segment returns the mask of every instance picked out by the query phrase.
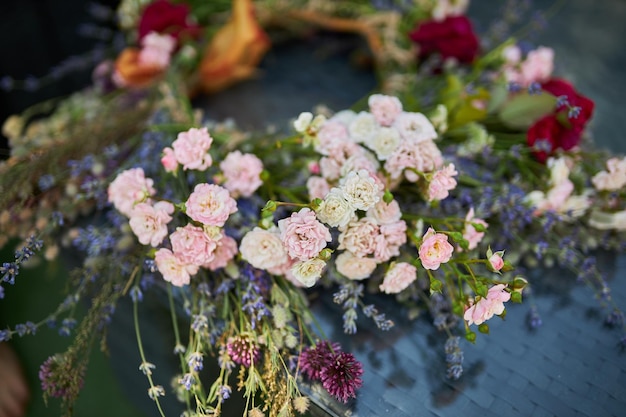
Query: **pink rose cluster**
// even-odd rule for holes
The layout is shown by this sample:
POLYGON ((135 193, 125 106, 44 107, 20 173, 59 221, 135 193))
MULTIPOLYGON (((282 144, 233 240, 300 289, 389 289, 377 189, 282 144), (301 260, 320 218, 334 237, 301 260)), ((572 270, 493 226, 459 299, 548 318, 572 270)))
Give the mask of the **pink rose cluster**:
POLYGON ((479 325, 490 319, 495 315, 501 315, 505 309, 504 302, 509 301, 511 297, 510 293, 506 291, 506 284, 498 284, 493 286, 489 289, 486 297, 477 296, 476 298, 470 300, 469 306, 464 313, 464 319, 468 322, 468 326, 474 324, 479 325))
POLYGON ((437 133, 431 122, 421 113, 403 111, 402 102, 396 97, 376 93, 368 98, 369 111, 354 112, 349 110, 341 111, 322 123, 313 140, 315 149, 321 156, 318 166, 320 175, 312 176, 307 183, 311 198, 321 198, 351 172, 366 170, 381 183, 382 187, 392 190, 404 179, 414 182, 423 181, 427 182, 425 174, 437 172, 436 180, 431 193, 434 198, 446 195, 445 190, 453 189, 452 183, 453 169, 443 168, 444 163, 442 155, 434 141, 437 137, 437 133))
POLYGON ((172 222, 175 206, 170 201, 155 201, 151 198, 156 194, 152 179, 146 178, 143 169, 135 168, 120 173, 108 187, 108 198, 117 210, 128 217, 130 228, 140 243, 157 248, 162 245, 168 234, 171 248, 161 247, 155 252, 155 264, 165 280, 177 286, 189 284, 192 275, 197 274, 200 268, 213 270, 225 267, 237 252, 237 244, 234 239, 224 234, 221 228, 231 214, 237 211, 236 202, 225 188, 212 184, 198 184, 185 203, 186 215, 197 223, 189 223, 183 227, 177 227, 171 234, 167 226, 172 222))
POLYGON ((242 258, 256 268, 263 269, 275 275, 283 275, 296 285, 310 287, 314 285, 320 277, 326 264, 319 256, 322 251, 332 239, 329 229, 316 219, 315 212, 308 208, 303 208, 302 210, 292 213, 290 217, 278 221, 278 227, 274 226, 268 229, 256 228, 246 234, 243 238, 240 247, 242 258))
POLYGON ((191 277, 197 273, 202 268, 213 270, 225 267, 234 257, 237 253, 237 242, 231 237, 226 235, 221 228, 225 223, 229 215, 236 211, 236 204, 225 188, 212 184, 198 184, 185 203, 186 215, 197 223, 188 223, 182 227, 177 227, 169 236, 171 248, 162 247, 155 253, 155 263, 165 280, 177 286, 181 286, 189 284, 191 277))
POLYGON ((503 57, 505 61, 504 68, 504 76, 507 82, 516 84, 523 88, 527 88, 534 83, 544 83, 550 78, 554 68, 554 52, 551 48, 545 47, 540 47, 529 52, 526 57, 522 60, 522 52, 520 48, 514 44, 505 48, 503 52, 503 57))
POLYGON ((364 216, 360 218, 356 216, 343 227, 339 229, 340 233, 338 239, 339 244, 338 250, 345 250, 354 261, 337 264, 337 270, 343 275, 351 279, 363 279, 369 277, 378 265, 400 255, 400 249, 407 241, 406 233, 407 227, 406 222, 401 219, 401 212, 397 201, 392 200, 389 204, 381 200, 366 211, 364 216), (368 266, 366 275, 361 270, 366 266, 368 266))

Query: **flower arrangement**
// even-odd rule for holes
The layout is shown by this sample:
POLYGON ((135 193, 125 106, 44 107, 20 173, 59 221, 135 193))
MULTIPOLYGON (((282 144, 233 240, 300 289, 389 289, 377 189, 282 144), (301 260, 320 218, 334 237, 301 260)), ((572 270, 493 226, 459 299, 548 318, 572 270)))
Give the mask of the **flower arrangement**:
MULTIPOLYGON (((184 2, 123 0, 118 11, 122 28, 128 31, 128 46, 95 69, 94 86, 61 102, 47 118, 13 117, 5 122, 4 131, 11 140, 12 157, 0 167, 0 240, 21 239, 15 259, 1 264, 0 299, 6 285, 16 284, 21 267, 40 253, 48 260, 74 248, 84 253, 83 265, 72 275, 68 297, 46 320, 0 329, 0 341, 36 332, 45 322, 57 322, 63 333, 77 336, 68 351, 51 356, 41 367, 40 377, 46 397, 60 397, 68 413, 81 388, 87 353, 98 339, 106 340, 106 324, 121 297, 131 297, 140 363, 136 365, 147 378, 147 392, 162 416, 161 396, 174 394, 180 398, 187 416, 218 415, 235 389, 243 393, 247 416, 283 416, 306 412, 310 401, 300 382, 313 381, 342 403, 356 397, 366 368, 320 331, 309 308, 311 294, 329 292, 341 307, 344 332, 357 333, 357 317, 366 316, 383 332, 394 325, 378 307, 365 301, 366 292, 395 298, 412 317, 428 310, 436 327, 446 333, 447 377, 461 379, 463 370, 459 334, 472 343, 479 333, 489 333, 489 319, 506 314, 506 304, 530 297, 532 285, 524 271, 542 262, 571 268, 598 296, 607 313, 607 323, 624 331, 624 320, 594 262, 593 249, 624 250, 626 223, 626 159, 598 151, 583 137, 595 105, 567 81, 553 77, 553 51, 545 46, 524 52, 512 38, 485 52, 465 13, 467 1, 422 1, 394 7, 367 1, 280 1, 184 2), (270 45, 269 27, 281 26, 297 32, 302 25, 360 34, 367 41, 381 82, 380 89, 346 111, 295 114, 291 134, 245 133, 233 126, 205 120, 188 99, 196 94, 217 92, 251 76, 270 45), (173 350, 181 369, 170 388, 154 382, 160 367, 146 356, 138 319, 145 292, 163 294, 172 316, 173 350), (219 373, 207 376, 203 371, 206 358, 217 361, 219 373), (90 306, 84 319, 73 315, 78 302, 90 306), (93 140, 77 141, 87 132, 93 140)), ((530 306, 529 324, 536 327, 542 321, 530 306)))

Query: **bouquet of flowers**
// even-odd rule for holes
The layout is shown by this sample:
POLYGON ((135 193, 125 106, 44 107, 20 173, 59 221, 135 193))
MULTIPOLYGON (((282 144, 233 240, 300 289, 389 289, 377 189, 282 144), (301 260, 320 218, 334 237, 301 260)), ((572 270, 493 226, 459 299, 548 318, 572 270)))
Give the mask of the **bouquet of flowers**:
MULTIPOLYGON (((79 393, 89 351, 98 339, 106 346, 106 327, 118 301, 130 296, 141 363, 135 364, 146 377, 147 393, 162 414, 161 396, 177 395, 187 416, 217 415, 234 391, 242 391, 247 416, 283 416, 306 412, 310 401, 301 381, 312 381, 342 403, 356 397, 364 370, 355 357, 323 334, 308 306, 315 293, 332 293, 334 302, 342 306, 344 332, 356 333, 358 316, 365 316, 383 332, 394 325, 365 294, 393 297, 413 318, 425 310, 446 337, 447 377, 462 378, 460 335, 472 343, 479 333, 489 333, 488 320, 506 315, 506 302, 521 302, 532 287, 524 268, 557 263, 572 269, 598 294, 609 324, 623 330, 624 320, 591 256, 596 248, 624 251, 626 223, 626 159, 606 154, 581 140, 595 105, 566 81, 552 76, 553 51, 546 47, 523 51, 511 38, 484 53, 465 13, 467 1, 421 1, 399 5, 360 0, 280 2, 275 0, 216 2, 123 1, 118 10, 120 26, 128 32, 128 46, 95 69, 94 87, 65 98, 46 118, 11 117, 3 127, 12 144, 12 157, 0 167, 0 226, 2 243, 20 239, 15 258, 0 266, 0 299, 6 285, 19 284, 19 269, 37 255, 51 260, 61 252, 82 251, 83 263, 70 277, 68 297, 47 319, 0 329, 0 341, 36 332, 44 323, 56 322, 63 333, 76 336, 67 352, 53 354, 41 367, 40 378, 46 397, 60 397, 68 412, 79 393), (380 82, 380 91, 365 97, 352 108, 296 113, 289 133, 245 132, 230 124, 206 120, 188 98, 221 90, 250 77, 270 45, 269 28, 282 27, 297 33, 304 26, 356 33, 366 38, 380 82), (181 366, 170 388, 156 382, 160 367, 146 355, 138 319, 146 292, 163 293, 176 343, 171 349, 181 366), (218 372, 209 375, 203 366, 208 359, 217 362, 218 372), (85 317, 75 317, 76 304, 88 305, 85 317), (88 132, 90 142, 77 141, 88 132)), ((529 323, 536 327, 542 320, 531 306, 529 323)))

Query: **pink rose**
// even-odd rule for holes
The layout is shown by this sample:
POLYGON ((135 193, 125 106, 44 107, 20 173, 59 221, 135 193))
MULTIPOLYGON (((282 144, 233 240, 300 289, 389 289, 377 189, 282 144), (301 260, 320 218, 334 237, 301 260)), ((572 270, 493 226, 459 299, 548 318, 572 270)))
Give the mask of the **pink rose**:
POLYGON ((480 219, 474 218, 474 209, 471 207, 466 216, 465 221, 465 225, 463 233, 463 238, 469 242, 468 249, 471 250, 477 247, 478 243, 482 240, 485 234, 484 232, 479 232, 473 227, 472 223, 480 224, 486 228, 488 225, 484 220, 480 219))
POLYGON ((111 182, 108 188, 108 201, 112 203, 118 211, 128 217, 132 216, 133 207, 138 203, 146 200, 157 192, 153 187, 153 180, 145 177, 143 169, 139 168, 134 168, 122 172, 111 182))
POLYGON ((428 201, 439 200, 443 200, 449 196, 449 191, 456 188, 457 182, 453 177, 459 174, 455 169, 454 164, 450 164, 445 167, 435 172, 428 186, 428 201))
POLYGON ((164 168, 166 172, 173 172, 177 170, 178 166, 178 161, 177 161, 172 148, 167 147, 163 149, 163 155, 161 159, 161 163, 164 168))
POLYGON ((501 284, 497 284, 490 288, 486 298, 478 297, 472 301, 470 301, 471 305, 464 313, 464 318, 468 323, 468 325, 474 324, 479 325, 493 317, 493 315, 499 315, 504 312, 505 308, 503 303, 510 300, 510 294, 505 289, 507 285, 501 284))
POLYGON ((221 239, 217 242, 217 246, 214 253, 213 260, 203 265, 202 266, 211 270, 214 271, 218 269, 223 268, 231 261, 238 252, 237 243, 231 236, 223 235, 221 239))
POLYGON ((348 251, 344 251, 338 255, 335 260, 335 265, 338 272, 343 275, 352 280, 360 280, 368 278, 373 273, 377 266, 377 263, 374 259, 366 257, 357 257, 348 251))
POLYGON ((545 47, 541 47, 529 52, 520 69, 521 75, 520 84, 525 87, 535 82, 543 83, 549 79, 553 71, 554 65, 554 53, 553 49, 545 47))
POLYGON ((230 215, 237 211, 237 207, 236 202, 225 188, 214 184, 197 184, 186 202, 186 214, 192 219, 205 225, 222 227, 225 223, 230 215))
POLYGON ((325 156, 331 155, 332 149, 337 143, 349 141, 349 136, 347 126, 340 122, 333 120, 329 120, 324 123, 317 135, 317 140, 315 144, 315 151, 325 156))
POLYGON ((323 178, 318 176, 312 176, 307 179, 307 187, 309 194, 309 198, 312 200, 318 198, 323 200, 330 191, 330 186, 327 181, 323 178))
POLYGON ((150 245, 155 248, 161 243, 168 233, 167 225, 172 219, 171 215, 174 211, 174 206, 168 202, 162 201, 157 203, 153 206, 147 203, 138 203, 133 210, 129 222, 132 231, 137 236, 140 243, 144 245, 150 245))
POLYGON ((441 264, 448 262, 451 258, 455 248, 448 242, 448 238, 445 234, 437 233, 431 228, 429 228, 423 237, 423 240, 419 249, 419 257, 425 269, 433 270, 437 270, 441 264))
POLYGON ((172 144, 174 154, 178 162, 183 165, 184 170, 192 169, 202 171, 206 170, 212 163, 211 155, 208 152, 211 146, 213 140, 209 134, 206 128, 199 129, 192 128, 187 131, 179 133, 176 140, 172 144))
POLYGON ((399 114, 402 113, 403 108, 400 100, 396 97, 379 94, 369 96, 368 103, 370 111, 381 126, 391 126, 399 114))
POLYGON ((350 222, 344 231, 340 234, 338 239, 339 243, 338 249, 345 249, 349 251, 357 257, 364 257, 374 253, 376 248, 376 239, 380 232, 380 228, 373 219, 365 217, 358 220, 350 222))
POLYGON ((187 224, 186 226, 177 228, 170 236, 170 241, 172 245, 172 249, 179 259, 186 264, 201 266, 212 261, 214 257, 214 253, 217 246, 217 241, 207 234, 203 228, 195 226, 191 224, 187 224))
POLYGON ((176 45, 175 39, 167 34, 161 35, 155 32, 151 32, 141 40, 142 48, 138 56, 138 60, 141 65, 154 67, 159 69, 163 69, 169 66, 171 55, 176 45))
POLYGON ((397 179, 404 173, 407 180, 415 183, 420 177, 410 170, 404 170, 408 168, 413 169, 419 172, 430 172, 443 166, 443 158, 441 153, 436 144, 431 140, 426 140, 419 142, 408 140, 403 140, 400 145, 387 159, 384 166, 385 170, 390 174, 392 179, 397 179))
POLYGON ((198 271, 198 266, 185 264, 173 253, 169 249, 161 248, 155 253, 155 261, 157 268, 165 280, 176 286, 181 286, 189 284, 191 275, 195 275, 198 271))
POLYGON ((220 167, 224 175, 225 179, 224 187, 228 189, 235 197, 241 196, 246 197, 250 197, 263 183, 260 177, 263 170, 263 164, 259 158, 252 154, 243 154, 237 150, 228 154, 224 160, 220 163, 220 167))
POLYGON ((385 275, 383 282, 379 287, 381 291, 390 294, 395 294, 399 293, 408 287, 413 282, 417 279, 417 268, 409 263, 402 262, 392 264, 392 266, 385 275))
MULTIPOLYGON (((271 269, 277 268, 286 264, 289 260, 287 253, 281 241, 278 229, 274 227, 273 229, 267 230, 257 227, 248 232, 243 238, 239 248, 242 258, 255 268, 267 270, 272 273, 271 269)), ((291 265, 285 267, 289 269, 291 265)))
POLYGON ((329 229, 316 219, 316 213, 308 208, 304 208, 298 212, 294 212, 289 218, 283 219, 278 222, 278 226, 280 230, 280 237, 290 257, 304 261, 314 258, 326 247, 326 244, 332 240, 329 229))
POLYGON ((395 256, 399 255, 401 246, 406 243, 407 238, 406 233, 407 227, 405 221, 401 220, 396 222, 379 226, 380 234, 375 238, 376 244, 374 253, 375 259, 379 262, 385 262, 395 256))
POLYGON ((398 202, 396 200, 392 200, 389 204, 381 199, 381 200, 372 207, 366 213, 367 217, 373 218, 379 225, 389 224, 394 223, 400 220, 402 215, 398 202))
POLYGON ((494 271, 499 271, 502 269, 504 265, 504 261, 502 257, 503 252, 502 251, 498 251, 489 256, 488 260, 491 266, 494 271))

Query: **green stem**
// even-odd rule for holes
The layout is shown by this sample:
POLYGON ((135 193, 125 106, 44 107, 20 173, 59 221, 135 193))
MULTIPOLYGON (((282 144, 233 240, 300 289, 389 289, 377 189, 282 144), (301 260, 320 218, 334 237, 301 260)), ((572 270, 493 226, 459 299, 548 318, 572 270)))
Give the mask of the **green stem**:
MULTIPOLYGON (((147 362, 143 348, 142 340, 139 327, 138 312, 138 303, 135 299, 133 302, 133 316, 134 324, 138 347, 142 363, 147 363, 147 362)), ((155 394, 154 399, 161 416, 166 417, 157 396, 155 394)), ((150 372, 147 372, 146 375, 148 379, 151 389, 155 388, 150 372)))

